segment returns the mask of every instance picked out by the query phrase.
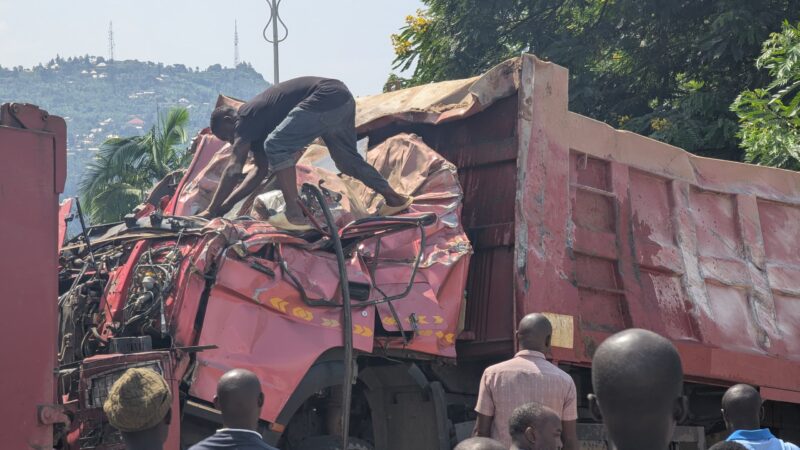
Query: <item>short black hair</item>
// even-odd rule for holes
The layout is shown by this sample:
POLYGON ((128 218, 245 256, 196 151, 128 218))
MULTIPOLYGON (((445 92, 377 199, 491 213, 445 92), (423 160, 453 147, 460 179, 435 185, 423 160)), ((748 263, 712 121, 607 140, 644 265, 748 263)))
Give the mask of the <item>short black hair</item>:
POLYGON ((210 122, 210 126, 212 133, 216 134, 219 129, 220 125, 224 122, 225 117, 235 117, 238 110, 226 105, 215 108, 211 115, 210 122))
POLYGON ((708 449, 711 450, 747 450, 747 447, 737 442, 733 441, 722 441, 715 444, 708 449))
POLYGON ((722 397, 721 405, 728 419, 740 423, 744 421, 754 421, 758 422, 762 404, 762 400, 758 391, 752 386, 745 384, 737 384, 728 389, 722 397))
POLYGON ((683 381, 683 370, 679 353, 669 340, 653 332, 640 329, 627 329, 608 338, 598 347, 593 357, 592 368, 592 381, 595 394, 602 404, 610 408, 603 413, 613 409, 630 412, 638 410, 650 410, 655 404, 671 409, 674 399, 682 395, 683 381))
POLYGON ((509 435, 514 436, 524 433, 527 428, 533 426, 548 412, 548 408, 538 403, 532 402, 521 405, 512 412, 509 421, 509 435))

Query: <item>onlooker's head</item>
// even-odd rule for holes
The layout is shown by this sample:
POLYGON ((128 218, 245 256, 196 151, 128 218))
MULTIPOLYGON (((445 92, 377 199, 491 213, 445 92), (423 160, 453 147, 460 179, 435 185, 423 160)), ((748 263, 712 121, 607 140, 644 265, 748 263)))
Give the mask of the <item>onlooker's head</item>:
POLYGON ((472 437, 462 441, 452 450, 507 450, 501 443, 493 439, 484 437, 472 437))
POLYGON ((637 450, 642 449, 663 450, 667 448, 677 422, 683 420, 688 412, 688 401, 682 394, 683 371, 678 352, 668 340, 652 332, 640 329, 629 329, 609 337, 597 348, 592 363, 592 378, 594 393, 589 395, 591 412, 604 422, 610 437, 618 450, 637 450))
POLYGON ((741 444, 736 442, 730 441, 722 441, 715 444, 708 449, 711 450, 748 450, 748 448, 741 444))
POLYGON ((762 400, 758 391, 750 385, 742 384, 737 384, 727 390, 722 399, 722 412, 726 426, 730 431, 743 430, 754 430, 760 428, 760 422, 762 411, 762 400))
POLYGON ((532 313, 523 317, 518 325, 517 338, 521 349, 537 351, 544 353, 549 353, 551 346, 552 326, 549 320, 545 315, 537 313, 532 313))
POLYGON ((244 369, 234 369, 225 373, 218 382, 217 393, 214 399, 215 407, 221 411, 223 419, 223 423, 226 428, 246 429, 257 431, 260 412, 264 402, 264 397, 259 380, 255 373, 244 369))
POLYGON ((562 448, 561 436, 562 432, 561 421, 557 413, 548 407, 535 403, 528 403, 518 407, 513 411, 509 420, 509 432, 516 448, 522 450, 558 450, 562 448))
POLYGON ((171 419, 171 410, 172 396, 167 383, 162 376, 150 369, 142 368, 133 368, 127 370, 112 386, 103 407, 105 413, 111 425, 118 429, 121 433, 128 450, 149 449, 161 449, 166 440, 171 419))
POLYGON ((215 108, 211 115, 210 124, 211 132, 218 138, 227 142, 233 142, 235 136, 236 120, 238 116, 238 111, 230 106, 224 105, 215 108))

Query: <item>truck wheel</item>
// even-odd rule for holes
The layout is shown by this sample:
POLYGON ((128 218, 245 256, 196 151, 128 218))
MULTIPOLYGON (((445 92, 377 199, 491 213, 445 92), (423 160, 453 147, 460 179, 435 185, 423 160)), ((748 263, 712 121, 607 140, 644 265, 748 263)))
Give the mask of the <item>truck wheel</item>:
MULTIPOLYGON (((324 436, 316 436, 305 439, 300 444, 297 450, 342 450, 341 444, 341 440, 338 436, 326 435, 324 436)), ((369 443, 360 439, 354 438, 351 437, 348 441, 348 446, 346 450, 374 450, 374 447, 369 443)))

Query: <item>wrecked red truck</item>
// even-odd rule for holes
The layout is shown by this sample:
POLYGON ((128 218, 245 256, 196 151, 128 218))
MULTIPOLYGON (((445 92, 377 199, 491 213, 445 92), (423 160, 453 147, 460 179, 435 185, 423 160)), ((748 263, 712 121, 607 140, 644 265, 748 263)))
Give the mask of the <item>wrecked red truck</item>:
POLYGON ((102 405, 110 386, 127 367, 152 367, 170 381, 180 421, 172 421, 168 449, 183 448, 212 433, 222 421, 211 403, 217 379, 227 370, 241 366, 259 374, 267 399, 261 415, 264 439, 284 449, 338 448, 343 428, 347 430, 350 449, 448 449, 471 432, 479 377, 486 366, 513 355, 515 324, 528 312, 545 312, 554 324, 553 359, 574 378, 579 393, 579 439, 603 448, 606 434, 587 412, 591 357, 598 344, 612 333, 630 327, 648 328, 672 339, 683 357, 691 413, 674 437, 678 449, 705 448, 706 439, 717 439, 724 430, 718 404, 725 387, 738 381, 757 385, 767 402, 765 422, 781 437, 798 440, 800 430, 800 173, 697 157, 675 147, 623 131, 568 111, 568 72, 563 68, 525 54, 474 78, 437 83, 357 99, 357 128, 368 159, 398 191, 417 198, 407 214, 374 218, 380 199, 357 181, 337 174, 323 146, 312 144, 297 164, 305 204, 318 229, 300 235, 270 228, 265 194, 275 188, 269 180, 225 216, 208 222, 190 217, 208 204, 231 148, 205 131, 194 141, 194 160, 184 173, 158 183, 147 203, 120 223, 95 226, 64 242, 60 252, 57 396, 72 420, 55 431, 62 449, 120 448, 120 437, 103 418, 102 405))

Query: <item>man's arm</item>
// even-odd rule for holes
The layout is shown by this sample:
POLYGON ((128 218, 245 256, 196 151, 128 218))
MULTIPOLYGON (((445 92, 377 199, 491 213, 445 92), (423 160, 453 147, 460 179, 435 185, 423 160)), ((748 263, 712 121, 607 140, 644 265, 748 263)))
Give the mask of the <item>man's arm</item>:
POLYGON ((220 181, 209 205, 199 216, 208 218, 217 216, 221 205, 227 198, 238 182, 238 178, 241 177, 243 165, 246 159, 249 148, 249 142, 245 142, 237 137, 233 144, 232 157, 225 168, 221 176, 220 181))
POLYGON ((489 416, 477 413, 477 418, 473 432, 473 436, 482 437, 491 437, 491 429, 493 421, 493 416, 489 416))
POLYGON ((570 421, 562 421, 562 432, 563 450, 579 450, 579 445, 577 435, 577 428, 575 419, 570 421))
POLYGON ((269 170, 269 165, 265 153, 256 151, 253 154, 256 165, 256 170, 250 171, 245 178, 219 207, 219 211, 222 215, 228 211, 244 198, 251 194, 254 189, 258 186, 267 175, 269 170))
POLYGON ((475 410, 477 417, 473 434, 474 436, 483 437, 491 437, 491 433, 492 425, 495 413, 495 404, 494 406, 492 391, 489 380, 490 376, 487 369, 483 374, 480 381, 478 396, 476 403, 475 410))

